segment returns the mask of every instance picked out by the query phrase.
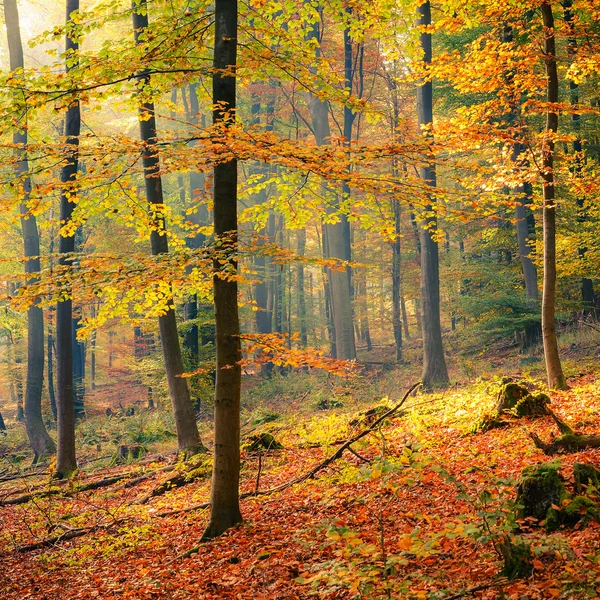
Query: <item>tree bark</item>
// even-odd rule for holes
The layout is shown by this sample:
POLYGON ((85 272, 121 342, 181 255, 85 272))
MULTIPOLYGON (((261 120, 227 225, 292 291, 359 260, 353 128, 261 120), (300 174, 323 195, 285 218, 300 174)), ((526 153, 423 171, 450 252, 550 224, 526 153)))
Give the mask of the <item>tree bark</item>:
MULTIPOLYGON (((211 492, 211 513, 209 523, 203 535, 204 540, 215 538, 231 527, 242 521, 239 505, 240 429, 241 350, 238 305, 238 283, 235 277, 224 278, 221 265, 215 259, 214 290, 217 359, 215 405, 215 436, 214 457, 211 492)), ((237 19, 238 13, 237 0, 215 0, 215 37, 213 67, 213 124, 226 128, 235 119, 236 97, 237 19)), ((222 250, 226 252, 227 261, 226 268, 237 275, 237 159, 233 159, 214 165, 214 229, 216 239, 222 241, 222 250)))
MULTIPOLYGON (((51 455, 57 449, 54 442, 50 437, 43 422, 41 405, 44 371, 44 322, 42 309, 36 303, 27 310, 27 368, 24 413, 29 443, 34 453, 34 464, 41 455, 51 455)), ((20 203, 21 223, 24 246, 25 268, 29 283, 35 282, 40 269, 40 245, 36 219, 29 211, 28 203, 32 186, 29 170, 27 151, 28 136, 27 129, 27 109, 22 116, 24 122, 18 125, 13 135, 13 143, 17 149, 17 160, 15 164, 16 179, 22 181, 22 197, 20 203)), ((8 45, 11 71, 24 68, 24 59, 18 10, 16 0, 4 0, 4 12, 7 29, 8 45)))
MULTIPOLYGON (((563 0, 564 18, 568 28, 569 36, 567 44, 567 50, 569 62, 573 61, 577 52, 578 44, 574 28, 574 16, 572 10, 572 0, 563 0)), ((581 295, 584 314, 598 317, 598 311, 596 306, 593 281, 587 277, 581 277, 581 295)), ((572 111, 571 121, 577 137, 573 140, 573 151, 575 155, 575 173, 580 174, 581 166, 583 147, 580 135, 581 123, 581 115, 572 111)), ((577 223, 584 224, 588 219, 588 212, 585 205, 585 197, 579 196, 575 199, 578 207, 577 223)), ((572 80, 569 80, 570 100, 571 106, 576 107, 579 103, 579 85, 572 80)), ((588 249, 584 247, 578 247, 579 258, 583 261, 588 249)))
MULTIPOLYGON (((329 286, 329 300, 332 317, 333 333, 335 337, 335 356, 339 359, 352 360, 356 358, 350 276, 347 268, 342 271, 327 268, 327 275, 329 286)), ((324 224, 324 246, 327 250, 326 257, 343 260, 348 260, 349 241, 348 237, 349 229, 346 215, 340 215, 339 220, 335 223, 324 224)), ((316 142, 318 146, 329 144, 330 130, 328 111, 330 102, 321 100, 318 96, 308 93, 308 102, 316 142)), ((309 38, 317 40, 319 44, 316 48, 317 60, 320 56, 320 35, 318 22, 310 26, 309 38)), ((329 210, 334 212, 339 209, 339 200, 329 210)))
MULTIPOLYGON (((423 219, 420 226, 421 266, 421 289, 423 348, 423 371, 422 380, 424 387, 429 388, 447 385, 449 380, 445 359, 442 338, 440 310, 439 271, 439 251, 438 244, 434 237, 437 229, 437 219, 433 206, 429 205, 425 210, 428 216, 423 219)), ((430 79, 419 83, 417 90, 417 100, 418 122, 421 127, 430 127, 433 121, 433 106, 432 83, 430 79)), ((420 42, 424 54, 423 61, 425 65, 430 65, 432 58, 432 45, 431 32, 421 31, 420 42)), ((436 172, 433 163, 420 167, 420 178, 431 188, 436 188, 436 172)), ((431 8, 429 0, 418 7, 418 25, 422 27, 431 25, 431 8)), ((427 138, 432 135, 427 133, 427 138)))
POLYGON ((567 389, 567 384, 562 369, 559 355, 555 323, 556 277, 556 212, 554 170, 554 153, 555 145, 554 138, 558 130, 558 116, 557 109, 551 105, 558 103, 558 82, 554 28, 554 21, 551 4, 546 0, 541 6, 544 29, 544 46, 547 81, 547 100, 549 104, 545 127, 546 137, 542 160, 543 200, 544 277, 542 303, 542 334, 548 383, 549 389, 567 389))
MULTIPOLYGON (((70 297, 57 303, 56 312, 57 397, 57 457, 56 474, 58 478, 66 477, 76 470, 74 392, 73 369, 72 314, 72 301, 70 297)), ((79 100, 74 100, 67 110, 65 121, 65 133, 66 143, 70 150, 65 163, 61 170, 61 181, 63 185, 60 201, 60 222, 66 225, 71 221, 75 204, 72 200, 74 193, 74 184, 78 169, 79 140, 81 121, 79 100)), ((59 265, 72 268, 72 254, 75 248, 75 235, 65 236, 59 235, 59 265)), ((66 40, 66 53, 67 63, 65 69, 67 73, 73 68, 68 61, 76 55, 79 48, 78 43, 67 35, 66 40)), ((70 23, 72 13, 79 10, 79 0, 66 0, 66 21, 70 23)))
MULTIPOLYGON (((167 380, 175 419, 179 450, 186 453, 196 453, 204 448, 201 442, 190 397, 187 380, 181 376, 184 370, 174 308, 168 308, 164 314, 159 317, 159 327, 167 380)), ((165 223, 161 208, 164 204, 157 136, 154 102, 144 101, 139 108, 140 137, 145 145, 145 151, 142 158, 144 173, 146 197, 154 218, 153 228, 150 236, 152 256, 169 253, 165 223)), ((135 44, 142 44, 140 37, 148 28, 148 16, 146 2, 134 3, 133 22, 135 44)), ((148 73, 142 73, 138 76, 140 88, 147 86, 150 80, 148 73)))

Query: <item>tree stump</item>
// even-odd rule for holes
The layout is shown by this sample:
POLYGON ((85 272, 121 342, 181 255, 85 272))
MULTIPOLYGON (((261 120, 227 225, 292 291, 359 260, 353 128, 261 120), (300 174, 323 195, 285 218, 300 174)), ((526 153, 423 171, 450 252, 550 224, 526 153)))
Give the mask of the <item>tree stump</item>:
POLYGON ((498 548, 504 560, 504 565, 501 574, 511 580, 524 577, 529 577, 533 570, 533 557, 531 544, 526 541, 516 539, 506 536, 498 543, 498 548))
POLYGON ((520 482, 517 487, 517 496, 516 500, 522 507, 519 511, 519 518, 533 517, 540 522, 545 521, 553 505, 561 506, 562 501, 566 496, 566 490, 562 479, 558 471, 559 465, 550 463, 543 465, 534 465, 523 470, 520 482))
POLYGON ((147 451, 145 447, 141 445, 136 444, 134 445, 119 445, 117 449, 115 460, 118 462, 127 462, 138 459, 144 456, 147 451))
POLYGON ((495 410, 498 415, 508 411, 512 412, 516 417, 535 416, 543 416, 549 414, 548 407, 551 401, 548 395, 543 393, 532 394, 526 386, 510 380, 505 382, 499 392, 495 410))
POLYGON ((260 450, 275 450, 282 449, 285 447, 276 440, 272 434, 266 432, 250 436, 246 441, 245 448, 248 452, 252 452, 260 450))

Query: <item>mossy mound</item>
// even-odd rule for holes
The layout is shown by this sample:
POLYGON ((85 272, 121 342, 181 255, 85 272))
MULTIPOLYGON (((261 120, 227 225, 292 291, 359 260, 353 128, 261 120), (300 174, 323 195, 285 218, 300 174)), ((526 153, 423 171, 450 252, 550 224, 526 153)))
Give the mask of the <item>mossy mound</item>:
POLYGON ((508 413, 517 418, 550 415, 549 405, 551 401, 550 397, 544 393, 532 394, 525 385, 515 382, 509 378, 504 378, 497 397, 495 408, 472 428, 472 433, 485 432, 496 428, 505 427, 511 423, 503 417, 508 413))
POLYGON ((352 419, 349 424, 353 427, 362 426, 366 427, 370 425, 390 410, 390 406, 383 404, 379 404, 367 410, 359 412, 357 416, 352 419))
POLYGON ((117 450, 113 458, 113 463, 124 464, 143 457, 148 452, 145 446, 138 444, 127 445, 123 444, 118 446, 117 450))
POLYGON ((315 404, 315 408, 319 410, 329 410, 337 408, 341 408, 344 407, 344 403, 336 398, 324 397, 315 404))
POLYGON ((249 437, 243 447, 246 451, 251 452, 262 450, 277 450, 285 448, 280 442, 278 442, 272 434, 264 432, 259 434, 253 435, 249 437))
POLYGON ((574 484, 576 492, 580 494, 585 492, 589 486, 592 486, 598 490, 600 487, 600 472, 592 465, 580 463, 574 463, 573 468, 574 484))
POLYGON ((509 411, 517 417, 534 416, 540 416, 549 415, 548 406, 550 403, 550 399, 548 395, 543 393, 532 394, 526 386, 513 381, 507 381, 500 389, 495 409, 495 411, 499 416, 504 412, 509 411))
MULTIPOLYGON (((588 496, 577 494, 571 494, 566 491, 565 485, 558 471, 559 465, 555 463, 551 463, 544 465, 538 465, 524 469, 519 485, 517 489, 517 503, 522 507, 517 514, 519 518, 533 517, 546 527, 547 531, 554 531, 561 527, 585 526, 592 520, 600 520, 600 506, 588 496)), ((600 474, 594 467, 577 463, 574 466, 575 490, 581 489, 586 485, 591 485, 583 481, 597 482, 600 474)))
POLYGON ((556 462, 543 465, 537 465, 524 469, 521 479, 517 487, 517 503, 523 507, 519 511, 519 518, 533 517, 541 522, 547 519, 549 511, 553 505, 560 506, 566 495, 564 483, 558 471, 559 466, 556 462))
POLYGON ((524 577, 529 577, 533 570, 533 557, 531 545, 529 542, 515 538, 511 538, 507 536, 499 543, 498 547, 504 559, 504 565, 501 574, 511 580, 524 577))

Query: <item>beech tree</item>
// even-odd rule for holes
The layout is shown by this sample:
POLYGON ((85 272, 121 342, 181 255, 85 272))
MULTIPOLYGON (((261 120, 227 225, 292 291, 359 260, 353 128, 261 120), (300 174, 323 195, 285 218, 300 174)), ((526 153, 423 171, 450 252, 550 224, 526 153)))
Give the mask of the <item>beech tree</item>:
MULTIPOLYGON (((75 399, 73 375, 73 303, 68 289, 67 297, 58 302, 56 309, 57 404, 57 451, 56 474, 60 478, 69 476, 77 468, 75 442, 75 399)), ((78 168, 79 139, 81 128, 80 102, 77 98, 73 98, 67 110, 65 121, 65 143, 68 150, 60 176, 63 185, 60 197, 60 218, 63 228, 59 240, 59 266, 73 268, 73 253, 75 249, 75 232, 70 230, 71 219, 75 205, 76 183, 78 168)), ((79 46, 75 23, 73 16, 79 9, 79 0, 66 0, 66 21, 67 25, 65 57, 65 69, 67 73, 77 68, 77 57, 79 46)))
MULTIPOLYGON (((40 456, 52 454, 56 449, 54 441, 50 437, 43 422, 41 401, 44 376, 44 321, 42 309, 35 303, 27 310, 27 368, 24 407, 24 414, 28 439, 34 454, 34 464, 40 456)), ((36 219, 29 204, 32 182, 29 173, 27 150, 28 137, 27 110, 25 107, 16 125, 13 140, 17 152, 15 170, 17 180, 22 188, 20 206, 22 232, 24 245, 25 271, 31 277, 30 281, 35 281, 36 275, 40 270, 40 243, 36 219)), ((4 13, 7 27, 8 45, 11 71, 25 68, 18 10, 16 0, 5 0, 4 5, 4 13)))
MULTIPOLYGON (((170 299, 169 304, 162 315, 158 317, 162 350, 170 396, 174 414, 179 450, 187 454, 199 452, 204 449, 198 430, 187 381, 182 375, 184 371, 175 312, 170 299)), ((154 102, 149 97, 150 76, 146 71, 138 75, 138 93, 140 97, 139 116, 140 137, 145 146, 142 161, 146 196, 152 218, 152 229, 150 234, 151 250, 153 257, 169 253, 166 231, 166 224, 163 212, 164 203, 154 102)), ((141 45, 147 40, 148 24, 148 14, 146 0, 141 0, 135 3, 132 15, 135 43, 141 45)))
POLYGON ((541 6, 544 29, 544 48, 547 79, 547 100, 548 104, 545 129, 546 134, 542 157, 543 204, 544 273, 542 304, 542 333, 548 382, 550 389, 567 389, 566 379, 563 373, 559 353, 555 320, 556 292, 556 212, 554 163, 555 137, 558 131, 558 114, 559 86, 556 59, 555 25, 551 3, 545 0, 541 6))
MULTIPOLYGON (((425 387, 445 386, 449 381, 443 348, 440 313, 439 266, 439 249, 436 237, 437 221, 433 203, 425 207, 425 212, 421 225, 420 233, 421 255, 421 296, 423 339, 423 371, 422 380, 425 387)), ((433 89, 431 77, 428 73, 427 78, 417 86, 417 103, 418 123, 423 129, 426 139, 432 139, 430 129, 433 123, 433 89)), ((432 62, 432 35, 427 29, 431 24, 431 3, 427 1, 418 7, 418 24, 421 29, 420 43, 423 54, 423 64, 427 67, 432 62)), ((420 177, 433 191, 436 187, 436 172, 434 163, 421 165, 420 177)))
MULTIPOLYGON (((240 441, 241 348, 238 303, 237 262, 238 229, 237 216, 237 159, 228 157, 214 165, 214 231, 220 256, 214 262, 215 272, 213 276, 216 336, 216 365, 214 439, 214 459, 212 476, 210 520, 202 539, 213 539, 242 520, 239 504, 240 441)), ((213 125, 226 130, 235 120, 236 98, 237 29, 238 9, 237 0, 215 0, 215 33, 212 84, 213 96, 213 125)))

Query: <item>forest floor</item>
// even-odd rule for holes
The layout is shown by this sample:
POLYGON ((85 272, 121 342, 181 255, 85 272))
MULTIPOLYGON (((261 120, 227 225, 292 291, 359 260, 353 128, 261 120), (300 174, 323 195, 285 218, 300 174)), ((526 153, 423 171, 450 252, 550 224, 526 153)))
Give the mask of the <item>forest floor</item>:
MULTIPOLYGON (((310 479, 277 493, 245 498, 240 503, 245 522, 211 543, 198 544, 208 519, 207 508, 197 508, 209 499, 209 467, 193 482, 148 499, 159 483, 172 476, 174 442, 167 434, 166 411, 128 418, 97 418, 78 433, 85 464, 75 479, 58 485, 45 471, 11 480, 15 465, 5 451, 0 478, 0 595, 1 599, 246 599, 343 598, 446 599, 462 597, 531 599, 568 598, 600 598, 600 522, 550 533, 531 521, 522 522, 520 531, 509 530, 504 519, 514 503, 515 485, 524 467, 552 460, 533 445, 528 430, 549 441, 557 432, 551 417, 515 420, 510 426, 474 434, 473 428, 494 404, 499 379, 484 374, 470 379, 467 372, 463 383, 438 394, 419 393, 409 398, 405 409, 354 445, 355 454, 348 452, 310 479), (503 562, 495 549, 506 534, 532 543, 534 559, 528 576, 509 582, 499 576, 503 562), (106 456, 107 440, 120 428, 129 431, 128 441, 155 434, 152 454, 137 462, 111 466, 106 456), (106 487, 85 491, 86 484, 111 477, 119 480, 106 487), (33 550, 25 546, 42 542, 46 546, 33 550), (23 503, 9 504, 21 495, 23 503)), ((246 383, 243 436, 269 431, 285 448, 243 455, 241 492, 265 491, 306 472, 336 450, 341 442, 369 424, 353 423, 358 412, 381 402, 393 405, 410 385, 409 366, 345 382, 300 372, 266 382, 250 377, 246 383), (323 402, 336 406, 318 411, 323 402)), ((600 380, 595 356, 574 356, 570 391, 551 393, 553 410, 578 430, 600 434, 600 380)), ((562 475, 569 478, 574 461, 600 465, 600 449, 552 457, 560 462, 562 475)), ((542 390, 543 382, 521 371, 519 375, 542 390)), ((210 447, 210 430, 206 424, 202 436, 210 447)))

